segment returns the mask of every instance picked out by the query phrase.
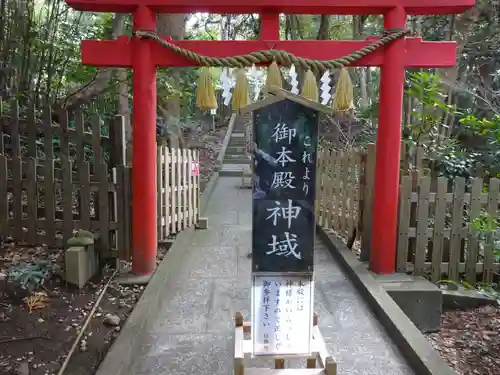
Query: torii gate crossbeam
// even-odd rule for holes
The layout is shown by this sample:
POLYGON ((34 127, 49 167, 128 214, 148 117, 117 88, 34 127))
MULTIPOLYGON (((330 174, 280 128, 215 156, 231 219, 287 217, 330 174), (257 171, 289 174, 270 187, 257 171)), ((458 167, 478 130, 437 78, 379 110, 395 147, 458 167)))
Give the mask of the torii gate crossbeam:
MULTIPOLYGON (((101 12, 134 13, 134 31, 156 29, 156 13, 185 13, 204 12, 228 14, 259 13, 262 17, 260 41, 169 41, 186 49, 212 57, 232 56, 264 49, 281 49, 302 57, 322 60, 333 59, 349 54, 368 44, 370 40, 362 41, 280 41, 279 30, 279 13, 296 14, 384 14, 384 29, 405 29, 406 15, 421 14, 451 14, 463 12, 474 5, 474 0, 256 0, 237 2, 233 0, 66 0, 69 6, 77 10, 101 12)), ((156 264, 157 235, 156 214, 156 66, 197 66, 194 62, 184 58, 148 39, 122 37, 113 41, 82 41, 82 64, 100 67, 133 68, 133 100, 132 225, 132 271, 138 275, 149 275, 154 271, 156 264)), ((402 38, 357 61, 356 66, 381 66, 379 123, 378 128, 370 268, 376 273, 393 273, 395 269, 398 206, 400 145, 404 78, 405 68, 449 67, 456 64, 456 48, 454 42, 425 42, 418 38, 402 38)))

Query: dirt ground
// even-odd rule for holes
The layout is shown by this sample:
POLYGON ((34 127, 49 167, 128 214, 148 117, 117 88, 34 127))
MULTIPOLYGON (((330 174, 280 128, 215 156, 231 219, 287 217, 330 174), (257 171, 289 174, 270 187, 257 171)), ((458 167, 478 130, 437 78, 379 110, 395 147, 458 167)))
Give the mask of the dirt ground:
MULTIPOLYGON (((56 375, 102 289, 114 270, 106 268, 81 290, 66 284, 60 276, 55 275, 33 293, 28 293, 19 287, 15 287, 8 281, 7 268, 14 262, 38 262, 45 259, 62 265, 64 257, 63 250, 50 250, 42 246, 34 248, 24 247, 8 238, 0 238, 0 375, 56 375)), ((92 375, 100 363, 142 294, 144 286, 122 286, 112 282, 90 322, 80 343, 72 356, 64 375, 92 375)), ((216 164, 216 158, 227 128, 222 127, 202 138, 200 153, 200 181, 202 190, 209 179, 216 164)), ((158 263, 162 259, 167 250, 159 248, 158 263)), ((122 267, 129 265, 123 262, 122 267)))
POLYGON ((500 375, 500 307, 485 306, 473 310, 445 312, 442 316, 440 332, 426 335, 433 346, 456 372, 459 375, 500 375))

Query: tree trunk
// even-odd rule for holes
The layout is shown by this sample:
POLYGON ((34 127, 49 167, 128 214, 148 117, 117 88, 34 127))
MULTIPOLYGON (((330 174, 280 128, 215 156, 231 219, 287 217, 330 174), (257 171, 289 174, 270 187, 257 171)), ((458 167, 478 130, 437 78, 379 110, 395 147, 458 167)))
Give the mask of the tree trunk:
MULTIPOLYGON (((169 146, 177 149, 182 141, 182 133, 178 124, 181 116, 181 102, 180 97, 177 93, 159 103, 162 108, 162 113, 166 116, 165 121, 170 128, 169 137, 169 146)), ((160 36, 169 36, 176 40, 180 40, 184 38, 185 34, 185 14, 159 14, 157 20, 157 31, 160 36)), ((179 88, 178 83, 180 80, 180 72, 178 68, 172 68, 172 87, 178 92, 179 88)))
MULTIPOLYGON (((72 109, 84 103, 86 103, 106 89, 113 75, 114 69, 99 69, 94 79, 86 84, 64 99, 62 103, 58 105, 64 108, 72 109)), ((116 13, 113 19, 111 33, 112 39, 116 39, 119 35, 123 33, 126 18, 125 14, 116 13)))
POLYGON ((127 162, 131 162, 132 128, 132 123, 130 118, 129 101, 129 84, 128 80, 127 69, 117 69, 116 76, 119 82, 118 84, 117 97, 117 110, 118 114, 124 117, 125 136, 126 148, 126 158, 127 162))
MULTIPOLYGON (((358 69, 360 73, 359 79, 360 81, 360 100, 359 102, 360 108, 367 108, 369 104, 367 86, 367 69, 369 69, 365 67, 361 67, 358 69)), ((358 40, 362 38, 364 27, 364 22, 366 19, 366 17, 361 15, 354 15, 353 18, 353 39, 358 40)))

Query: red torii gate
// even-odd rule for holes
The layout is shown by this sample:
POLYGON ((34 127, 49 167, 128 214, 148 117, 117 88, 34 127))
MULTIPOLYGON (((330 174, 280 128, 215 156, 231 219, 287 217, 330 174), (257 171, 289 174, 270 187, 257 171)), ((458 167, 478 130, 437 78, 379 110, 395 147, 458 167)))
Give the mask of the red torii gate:
MULTIPOLYGON (((74 10, 100 12, 133 13, 133 31, 155 31, 157 13, 189 13, 204 12, 224 14, 243 14, 256 13, 262 16, 261 40, 243 41, 172 41, 167 37, 170 42, 199 54, 214 57, 241 55, 260 50, 284 50, 301 57, 322 60, 338 59, 367 45, 375 38, 369 38, 365 41, 280 41, 279 28, 279 14, 384 14, 384 29, 404 29, 407 15, 453 14, 462 13, 474 5, 474 0, 254 0, 247 1, 220 0, 65 0, 74 10)), ((87 40, 82 42, 82 64, 101 67, 133 68, 133 140, 132 183, 132 271, 138 275, 150 275, 155 269, 157 242, 156 167, 156 67, 197 66, 196 62, 185 58, 149 39, 120 37, 116 40, 102 41, 87 40)), ((418 38, 401 38, 357 61, 353 66, 381 66, 379 121, 377 139, 374 199, 370 267, 376 273, 393 273, 395 269, 397 221, 398 213, 399 168, 403 91, 405 68, 450 67, 456 64, 456 42, 425 42, 418 38)))

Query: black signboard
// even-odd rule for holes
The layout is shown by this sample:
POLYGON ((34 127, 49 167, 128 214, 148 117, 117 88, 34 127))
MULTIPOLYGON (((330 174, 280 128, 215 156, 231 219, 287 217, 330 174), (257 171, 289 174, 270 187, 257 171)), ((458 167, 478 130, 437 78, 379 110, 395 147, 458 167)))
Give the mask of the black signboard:
POLYGON ((312 272, 315 234, 315 206, 318 123, 319 114, 317 110, 289 99, 284 99, 253 111, 254 164, 253 199, 252 268, 253 272, 312 272))

